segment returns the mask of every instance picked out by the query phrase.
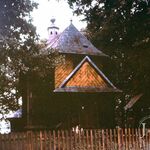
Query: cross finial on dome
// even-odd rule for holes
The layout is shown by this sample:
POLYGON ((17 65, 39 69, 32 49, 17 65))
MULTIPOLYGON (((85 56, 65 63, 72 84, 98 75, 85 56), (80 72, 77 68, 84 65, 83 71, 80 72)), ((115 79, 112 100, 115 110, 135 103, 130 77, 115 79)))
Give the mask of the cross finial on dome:
POLYGON ((73 20, 71 18, 70 22, 72 25, 73 20))

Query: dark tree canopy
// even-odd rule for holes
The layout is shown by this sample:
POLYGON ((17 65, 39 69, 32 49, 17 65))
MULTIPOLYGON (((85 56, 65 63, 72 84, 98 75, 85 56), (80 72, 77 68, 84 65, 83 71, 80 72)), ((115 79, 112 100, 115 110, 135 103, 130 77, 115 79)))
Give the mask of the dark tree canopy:
MULTIPOLYGON (((130 97, 139 93, 149 93, 150 85, 150 68, 149 70, 150 62, 149 60, 150 56, 150 1, 146 0, 100 0, 94 0, 96 1, 88 0, 68 0, 68 2, 73 9, 77 15, 83 14, 87 23, 87 34, 94 44, 101 49, 107 54, 111 57, 113 65, 109 68, 107 68, 110 73, 110 78, 115 82, 116 86, 124 91, 124 97, 122 101, 123 105, 130 99, 130 97)), ((150 96, 146 98, 150 98, 150 96)))
MULTIPOLYGON (((141 72, 144 68, 149 66, 145 66, 133 67, 136 65, 146 65, 147 60, 149 53, 148 48, 149 50, 150 38, 150 2, 142 0, 140 1, 130 0, 132 1, 118 0, 105 0, 107 1, 99 0, 92 1, 82 0, 69 0, 70 6, 75 10, 74 12, 79 15, 83 13, 85 17, 85 21, 87 21, 87 33, 89 37, 94 43, 106 53, 108 53, 117 62, 120 58, 122 62, 127 56, 129 60, 124 61, 127 63, 122 65, 132 66, 133 73, 136 69, 143 69, 139 71, 141 72), (138 62, 144 60, 144 64, 138 62), (131 65, 127 64, 131 61, 131 65), (139 61, 138 55, 141 59, 139 61), (72 7, 75 5, 77 7, 72 7)), ((145 86, 144 82, 147 82, 146 76, 142 81, 145 86)), ((132 79, 130 72, 129 75, 132 79)), ((145 72, 148 76, 148 72, 145 72)), ((132 75, 135 76, 137 75, 132 75)))
POLYGON ((30 13, 36 6, 37 8, 37 4, 32 2, 29 0, 1 0, 0 3, 0 107, 1 111, 0 113, 5 113, 10 110, 14 110, 18 109, 19 106, 17 102, 20 96, 18 92, 18 78, 20 70, 24 70, 28 69, 28 62, 30 57, 35 51, 36 46, 35 41, 37 40, 36 29, 32 24, 32 18, 30 17, 30 13))
POLYGON ((39 37, 36 33, 36 29, 32 22, 32 18, 30 14, 33 10, 39 5, 31 0, 0 0, 0 119, 6 115, 10 110, 14 111, 20 108, 22 106, 17 102, 23 97, 21 92, 22 88, 19 83, 20 76, 23 74, 31 74, 36 72, 39 76, 43 78, 44 83, 44 77, 51 73, 51 68, 62 61, 63 57, 59 55, 51 49, 45 47, 45 42, 39 41, 39 37), (44 54, 43 52, 44 49, 44 54))

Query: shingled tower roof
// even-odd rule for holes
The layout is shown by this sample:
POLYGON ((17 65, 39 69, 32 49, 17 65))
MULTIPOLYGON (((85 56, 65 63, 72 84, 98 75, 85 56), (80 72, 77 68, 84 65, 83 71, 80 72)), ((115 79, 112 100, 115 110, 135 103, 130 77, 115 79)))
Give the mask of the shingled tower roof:
POLYGON ((120 92, 108 79, 102 72, 87 55, 79 64, 68 76, 62 83, 59 87, 54 90, 54 92, 120 92))
POLYGON ((48 44, 48 48, 53 48, 59 51, 59 53, 76 54, 95 55, 100 56, 108 56, 103 53, 103 52, 99 50, 94 46, 93 45, 84 35, 77 30, 75 26, 71 23, 60 35, 55 38, 50 42, 48 44))

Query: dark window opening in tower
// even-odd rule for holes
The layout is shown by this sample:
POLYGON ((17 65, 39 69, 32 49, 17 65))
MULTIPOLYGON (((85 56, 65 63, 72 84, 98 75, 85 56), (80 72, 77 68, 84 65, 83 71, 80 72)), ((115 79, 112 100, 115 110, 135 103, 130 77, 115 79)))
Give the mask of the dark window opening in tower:
POLYGON ((49 33, 52 34, 52 31, 49 33))
POLYGON ((83 45, 84 48, 88 48, 88 45, 83 45))
POLYGON ((57 36, 57 31, 56 34, 57 36))

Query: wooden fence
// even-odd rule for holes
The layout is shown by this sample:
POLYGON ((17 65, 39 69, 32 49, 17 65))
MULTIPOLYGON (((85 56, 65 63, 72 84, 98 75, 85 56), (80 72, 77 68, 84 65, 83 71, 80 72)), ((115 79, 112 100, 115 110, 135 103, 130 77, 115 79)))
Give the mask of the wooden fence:
POLYGON ((144 135, 141 129, 122 129, 118 128, 120 129, 107 129, 93 130, 95 129, 89 130, 81 130, 77 132, 69 131, 42 131, 36 132, 32 131, 15 133, 0 135, 0 150, 150 150, 150 133, 148 132, 144 132, 144 135))

